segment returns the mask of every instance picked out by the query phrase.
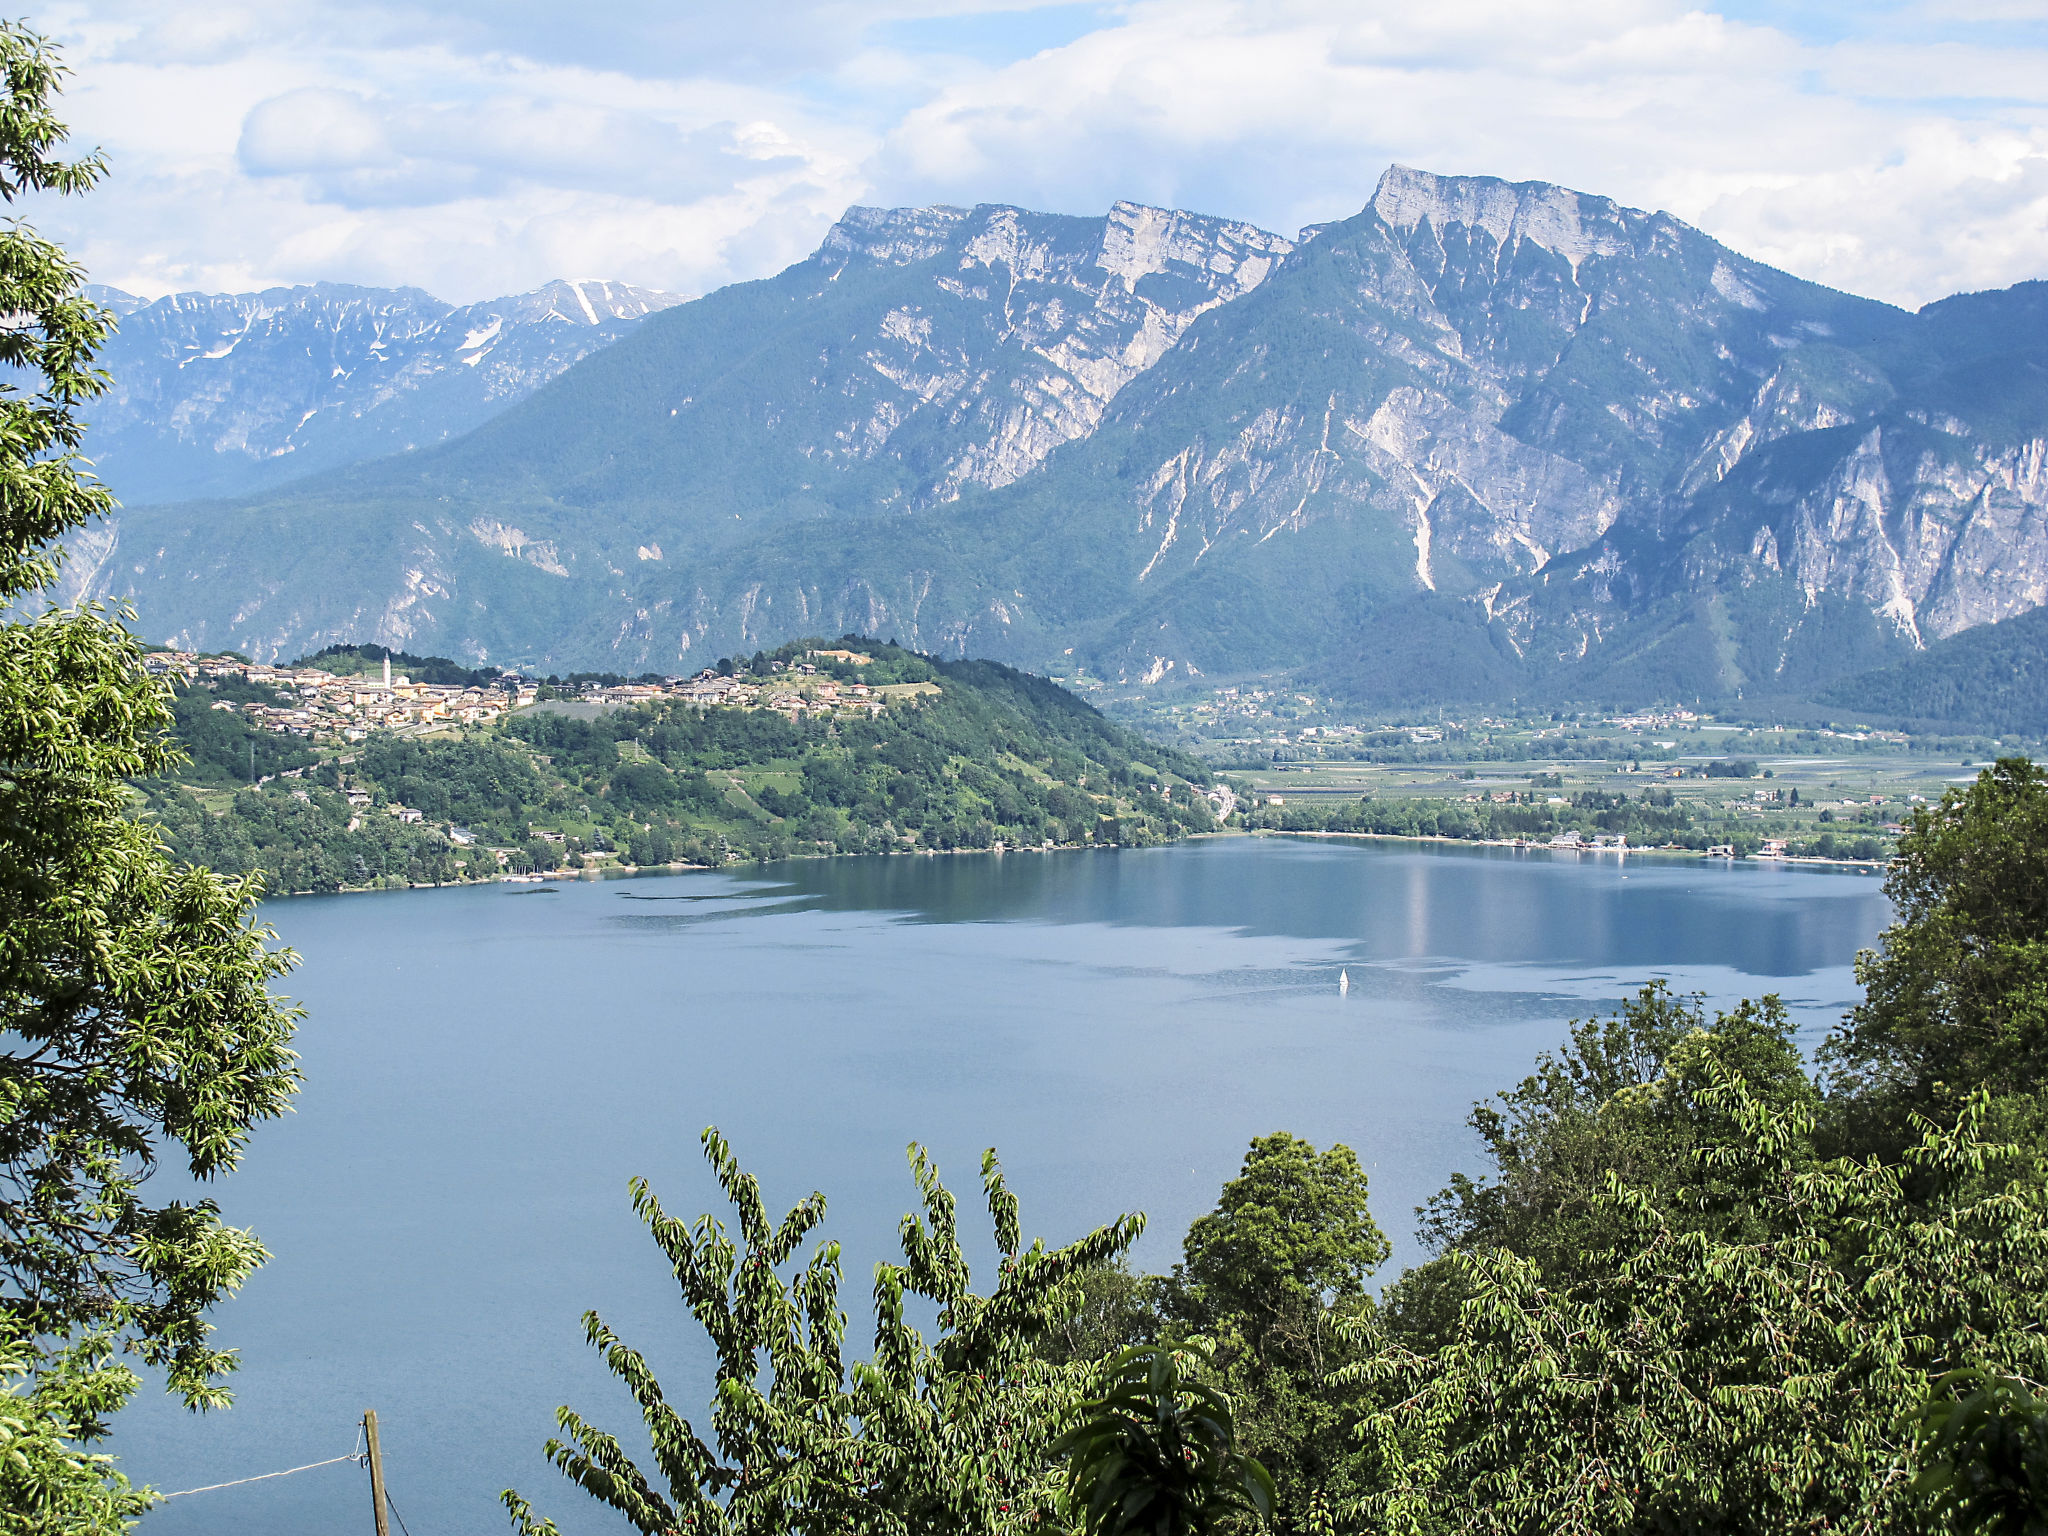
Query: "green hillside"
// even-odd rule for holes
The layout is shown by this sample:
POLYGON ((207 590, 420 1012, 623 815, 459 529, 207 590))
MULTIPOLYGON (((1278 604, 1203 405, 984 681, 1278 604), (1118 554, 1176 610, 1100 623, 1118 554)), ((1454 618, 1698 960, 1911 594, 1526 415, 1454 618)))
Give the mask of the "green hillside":
MULTIPOLYGON (((261 870, 273 892, 458 881, 538 869, 705 864, 841 852, 888 853, 1029 846, 1146 845, 1215 826, 1198 761, 1140 738, 1053 684, 989 661, 938 661, 892 646, 853 641, 873 660, 856 675, 887 703, 879 713, 791 719, 769 708, 699 707, 673 700, 582 715, 543 705, 497 726, 413 737, 382 733, 273 783, 231 791, 156 780, 141 790, 180 857, 232 872, 261 870)), ((825 642, 798 641, 739 665, 765 675, 825 642)))
POLYGON ((1974 730, 1997 734, 2039 735, 2048 732, 2048 609, 2037 609, 1993 625, 1984 625, 1958 633, 1903 662, 1861 673, 1818 693, 1822 704, 1931 727, 1974 730))

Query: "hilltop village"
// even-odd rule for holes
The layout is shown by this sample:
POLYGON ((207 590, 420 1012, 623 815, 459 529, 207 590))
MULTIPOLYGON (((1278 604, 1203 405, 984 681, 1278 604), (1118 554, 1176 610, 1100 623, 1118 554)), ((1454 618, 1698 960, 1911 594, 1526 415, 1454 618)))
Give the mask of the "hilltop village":
POLYGON ((872 656, 842 648, 807 651, 803 658, 767 661, 762 675, 708 668, 693 676, 628 681, 591 679, 552 684, 518 674, 496 673, 477 681, 450 684, 414 680, 383 657, 380 674, 344 675, 309 664, 269 665, 230 655, 209 655, 172 650, 151 653, 144 662, 152 674, 205 687, 232 681, 254 686, 256 697, 218 700, 211 708, 239 714, 253 728, 329 746, 360 742, 376 731, 423 735, 454 725, 492 725, 511 711, 544 702, 601 708, 665 702, 770 710, 794 721, 807 715, 879 715, 890 697, 938 691, 929 682, 873 686, 835 674, 872 665, 872 656))
POLYGON ((709 865, 798 854, 915 852, 1090 845, 1145 846, 1214 827, 1234 802, 1201 762, 1135 735, 1048 682, 991 662, 950 662, 853 638, 798 641, 685 678, 513 677, 367 646, 336 647, 285 667, 177 652, 155 653, 152 667, 177 683, 178 740, 187 760, 169 776, 137 784, 138 809, 155 820, 182 856, 228 873, 262 871, 272 891, 335 890, 636 866, 709 865))

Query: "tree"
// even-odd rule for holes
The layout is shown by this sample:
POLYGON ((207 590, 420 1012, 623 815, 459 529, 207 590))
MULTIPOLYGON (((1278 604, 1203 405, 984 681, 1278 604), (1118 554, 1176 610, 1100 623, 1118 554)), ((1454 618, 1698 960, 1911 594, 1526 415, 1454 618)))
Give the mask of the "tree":
POLYGON ((1887 870, 1886 887, 1899 919, 1857 966, 1865 996, 1824 1050, 1849 1145, 1885 1150, 1905 1137, 1912 1112, 1947 1115, 1981 1087, 2001 1101, 2001 1121, 2016 1117, 2043 1128, 2042 1084, 2048 1081, 2048 774, 2024 759, 2007 758, 1980 772, 1974 784, 1945 793, 1940 804, 1917 811, 1887 870))
POLYGON ((1323 1153, 1285 1131, 1252 1140, 1238 1177, 1225 1186, 1215 1211, 1196 1220, 1187 1234, 1175 1305, 1181 1315, 1199 1327, 1227 1317, 1244 1320, 1250 1345, 1263 1356, 1289 1342, 1310 1345, 1291 1334, 1333 1304, 1364 1296, 1365 1281, 1392 1250, 1367 1209, 1368 1180, 1351 1149, 1339 1143, 1323 1153))
POLYGON ((1339 1388, 1336 1371, 1355 1356, 1343 1325, 1371 1308, 1365 1282, 1391 1251, 1368 1208, 1368 1179, 1351 1149, 1339 1144, 1322 1153, 1301 1138, 1282 1132, 1253 1139, 1238 1176, 1225 1186, 1215 1211, 1195 1220, 1186 1236, 1183 1261, 1163 1289, 1169 1342, 1209 1341, 1219 1382, 1236 1407, 1236 1428, 1245 1449, 1271 1471, 1291 1520, 1303 1518, 1349 1459, 1348 1432, 1356 1416, 1351 1394, 1339 1388))
MULTIPOLYGON (((1694 1210, 1700 1223, 1720 1223, 1732 1207, 1707 1187, 1714 1180, 1693 1155, 1701 1127, 1718 1123, 1701 1112, 1700 1093, 1712 1085, 1708 1062, 1741 1075, 1752 1093, 1774 1104, 1818 1108, 1819 1094, 1801 1062, 1789 1016, 1775 996, 1743 1004, 1710 1020, 1698 1000, 1674 997, 1661 982, 1645 986, 1612 1016, 1573 1022, 1565 1048, 1539 1057, 1535 1071, 1492 1103, 1476 1105, 1468 1121, 1481 1139, 1493 1171, 1481 1180, 1460 1173, 1422 1210, 1422 1235, 1434 1250, 1505 1248, 1532 1262, 1551 1281, 1562 1281, 1616 1237, 1608 1183, 1617 1173, 1635 1187, 1664 1190, 1673 1209, 1694 1210)), ((1401 1290, 1422 1278, 1404 1277, 1401 1290)))
POLYGON ((1926 1124, 1901 1162, 1810 1159, 1815 1110, 1760 1098, 1709 1049, 1694 1158, 1748 1219, 1704 1226, 1669 1189, 1612 1178, 1603 1203, 1619 1236, 1563 1284, 1549 1285, 1535 1263, 1503 1249, 1454 1251, 1463 1297, 1452 1337, 1422 1353, 1363 1320, 1363 1358, 1345 1377, 1376 1400, 1356 1480, 1373 1488, 1349 1513, 1367 1530, 1572 1533, 1855 1531, 1911 1536, 1938 1527, 1914 1483, 1915 1437, 1907 1410, 1942 1372, 1972 1361, 2038 1380, 2048 1365, 2048 1200, 2037 1161, 2022 1148, 1985 1139, 1983 1098, 1972 1101, 1952 1131, 1926 1124))
MULTIPOLYGON (((41 1448, 9 1462, 8 1508, 45 1507, 50 1530, 113 1531, 134 1506, 111 1469, 65 1448, 98 1433, 138 1380, 108 1354, 121 1347, 161 1370, 190 1405, 223 1404, 232 1355, 209 1346, 205 1312, 263 1259, 254 1237, 224 1224, 213 1201, 147 1203, 144 1184, 160 1156, 174 1156, 201 1180, 232 1170, 255 1123, 283 1111, 298 1081, 289 1045, 294 1015, 266 990, 292 963, 253 919, 257 885, 171 864, 154 827, 130 818, 125 782, 172 766, 170 697, 144 672, 139 644, 100 608, 36 610, 58 571, 53 541, 112 506, 81 458, 77 406, 107 387, 91 360, 113 317, 81 295, 82 272, 61 250, 18 222, 0 228, 0 468, 0 1360, 16 1378, 4 1416, 11 1445, 41 1448)), ((100 158, 57 159, 66 132, 50 110, 65 71, 43 39, 22 25, 0 24, 0 197, 86 191, 103 171, 100 158)))
POLYGON ((1084 1270, 1075 1277, 1069 1307, 1040 1348, 1048 1358, 1060 1363, 1103 1361, 1131 1347, 1156 1341, 1161 1321, 1158 1307, 1159 1277, 1135 1274, 1121 1261, 1084 1270))
MULTIPOLYGON (((789 1280, 779 1274, 825 1217, 825 1198, 815 1192, 772 1226, 755 1178, 744 1173, 715 1128, 702 1136, 706 1155, 739 1217, 740 1243, 707 1214, 691 1226, 667 1215, 643 1180, 632 1183, 634 1205, 672 1266, 685 1302, 719 1352, 711 1424, 716 1451, 669 1404, 643 1357, 590 1312, 586 1334, 640 1405, 656 1466, 650 1477, 612 1437, 564 1406, 546 1454, 567 1476, 649 1536, 783 1536, 828 1531, 856 1536, 1003 1536, 1031 1531, 1053 1516, 1060 1486, 1051 1445, 1080 1411, 1092 1368, 1047 1359, 1043 1339, 1076 1304, 1076 1277, 1120 1258, 1142 1231, 1142 1217, 1127 1216, 1060 1250, 1022 1246, 1018 1208, 991 1150, 983 1159, 983 1183, 1001 1260, 995 1291, 977 1297, 958 1239, 955 1203, 921 1148, 909 1149, 924 1216, 906 1215, 900 1229, 904 1263, 875 1266, 876 1347, 872 1360, 845 1362, 839 1244, 821 1241, 789 1280), (907 1296, 933 1305, 939 1334, 930 1344, 905 1318, 907 1296)), ((510 1489, 503 1499, 521 1536, 556 1536, 556 1527, 510 1489)))
POLYGON ((1103 1395, 1082 1405, 1083 1421, 1054 1444, 1054 1450, 1069 1457, 1070 1502, 1080 1514, 1084 1536, 1205 1536, 1239 1511, 1270 1520, 1278 1505, 1275 1484, 1260 1462, 1237 1451, 1230 1402, 1223 1393, 1183 1374, 1174 1348, 1139 1345, 1118 1354, 1105 1365, 1103 1395))
POLYGON ((1933 1497, 1937 1509, 1953 1519, 1958 1530, 1994 1536, 2041 1536, 2048 1531, 2048 1403, 2021 1382, 1972 1365, 1951 1372, 1935 1382, 1921 1415, 1920 1471, 1915 1490, 1933 1497))

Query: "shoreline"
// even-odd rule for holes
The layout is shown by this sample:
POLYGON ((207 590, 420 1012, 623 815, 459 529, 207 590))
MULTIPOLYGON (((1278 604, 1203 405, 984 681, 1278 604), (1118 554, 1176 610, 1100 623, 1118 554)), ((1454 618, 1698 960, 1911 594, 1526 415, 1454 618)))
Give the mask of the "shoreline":
POLYGON ((1655 856, 1664 858, 1719 859, 1732 866, 1742 864, 1765 866, 1791 865, 1819 869, 1836 869, 1875 872, 1884 869, 1889 861, 1832 859, 1808 855, 1749 856, 1727 857, 1681 847, 1641 846, 1597 848, 1592 846, 1560 846, 1517 840, 1475 839, 1431 835, 1258 828, 1246 830, 1238 835, 1319 839, 1342 839, 1434 844, 1472 848, 1497 848, 1518 851, 1622 858, 1655 856))
MULTIPOLYGON (((1485 848, 1576 857, 1686 859, 1763 867, 1789 866, 1814 871, 1835 870, 1865 874, 1880 874, 1888 861, 1829 859, 1808 855, 1728 858, 1681 847, 1558 847, 1525 841, 1461 838, 1433 835, 1251 828, 1222 828, 1209 832, 1197 832, 1153 846, 1229 837, 1255 837, 1407 843, 1471 849, 1485 848)), ((381 894, 420 890, 463 889, 500 885, 529 886, 677 873, 730 871, 800 860, 1065 853, 1120 849, 1125 845, 1058 844, 1009 848, 902 849, 886 853, 825 853, 791 854, 780 860, 745 860, 720 866, 680 863, 653 866, 609 865, 599 869, 566 870, 533 877, 505 876, 431 884, 342 886, 332 891, 301 890, 265 894, 264 901, 317 896, 381 894)))
MULTIPOLYGON (((1124 848, 1122 844, 1055 844, 996 848, 906 849, 877 853, 792 853, 780 859, 738 860, 722 866, 681 863, 648 866, 607 865, 597 869, 563 870, 536 876, 497 875, 485 879, 411 883, 400 886, 372 885, 343 885, 331 891, 301 890, 266 893, 261 899, 265 901, 316 896, 388 894, 421 890, 466 889, 500 885, 545 885, 550 883, 690 872, 718 872, 760 867, 783 862, 856 858, 941 857, 976 855, 1042 854, 1124 848)), ((1234 830, 1220 833, 1195 833, 1152 846, 1170 846, 1174 843, 1222 835, 1252 835, 1234 830)))

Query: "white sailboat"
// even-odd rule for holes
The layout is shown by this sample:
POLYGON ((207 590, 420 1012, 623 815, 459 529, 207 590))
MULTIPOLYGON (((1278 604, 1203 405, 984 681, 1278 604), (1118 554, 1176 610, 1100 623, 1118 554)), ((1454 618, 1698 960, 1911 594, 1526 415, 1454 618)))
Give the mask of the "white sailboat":
POLYGON ((1340 968, 1339 988, 1340 996, 1347 995, 1350 987, 1348 976, 1348 969, 1340 968))

